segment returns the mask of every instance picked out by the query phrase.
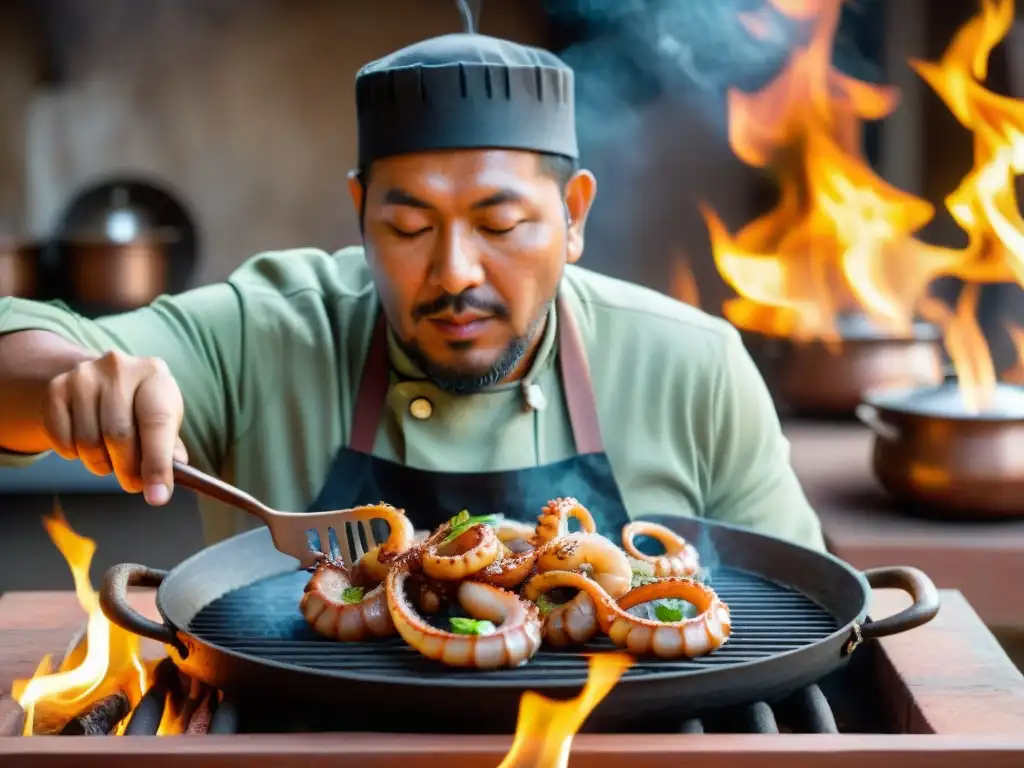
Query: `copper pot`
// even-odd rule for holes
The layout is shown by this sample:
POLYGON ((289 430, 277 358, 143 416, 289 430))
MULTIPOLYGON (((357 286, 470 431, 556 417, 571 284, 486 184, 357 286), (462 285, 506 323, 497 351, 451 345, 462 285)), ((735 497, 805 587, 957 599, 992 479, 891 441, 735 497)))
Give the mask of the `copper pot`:
POLYGON ((69 273, 76 300, 119 308, 139 307, 149 303, 166 291, 168 266, 166 249, 163 245, 139 240, 119 245, 93 242, 72 242, 66 244, 69 262, 69 273))
POLYGON ((35 297, 39 289, 42 247, 32 244, 22 244, 12 241, 10 242, 0 242, 0 296, 12 296, 22 298, 30 298, 35 297))
POLYGON ((884 386, 922 386, 938 384, 943 380, 943 359, 939 332, 929 324, 918 322, 911 337, 888 336, 876 330, 863 318, 849 318, 839 326, 844 340, 836 350, 819 341, 797 342, 785 339, 748 336, 748 344, 759 363, 767 384, 781 404, 798 413, 828 416, 851 416, 861 401, 864 392, 884 386))
POLYGON ((146 305, 168 290, 170 246, 177 241, 179 234, 175 229, 157 226, 153 213, 132 203, 127 186, 116 186, 111 189, 109 201, 93 210, 71 231, 63 234, 61 246, 66 260, 66 273, 75 300, 116 309, 128 309, 146 305))
POLYGON ((887 388, 868 393, 856 411, 858 418, 875 433, 872 464, 875 478, 891 496, 907 504, 910 510, 928 516, 954 518, 991 518, 1024 517, 1024 387, 1000 384, 996 393, 995 407, 980 415, 971 415, 964 412, 955 380, 923 388, 887 388))

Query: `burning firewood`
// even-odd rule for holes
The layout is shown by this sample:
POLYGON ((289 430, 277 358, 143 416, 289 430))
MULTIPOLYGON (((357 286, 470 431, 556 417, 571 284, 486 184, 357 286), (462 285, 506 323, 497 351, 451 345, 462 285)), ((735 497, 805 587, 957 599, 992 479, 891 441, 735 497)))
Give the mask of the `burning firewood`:
POLYGON ((208 688, 198 707, 193 714, 186 729, 186 734, 193 735, 206 734, 209 730, 212 717, 211 698, 213 691, 208 688))
POLYGON ((0 696, 0 737, 20 736, 24 727, 25 713, 21 706, 15 699, 5 696, 0 696))
POLYGON ((98 701, 87 711, 69 721, 60 732, 61 735, 86 736, 109 735, 130 712, 131 706, 128 696, 122 692, 117 692, 98 701))

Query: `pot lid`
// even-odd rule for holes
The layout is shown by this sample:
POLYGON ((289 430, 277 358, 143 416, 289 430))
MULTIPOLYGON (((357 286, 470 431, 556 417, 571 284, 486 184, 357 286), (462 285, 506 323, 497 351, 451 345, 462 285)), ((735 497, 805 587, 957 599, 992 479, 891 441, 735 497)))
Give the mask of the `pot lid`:
POLYGON ((180 235, 177 229, 159 225, 154 215, 144 207, 133 203, 128 187, 122 186, 113 186, 106 202, 87 211, 75 223, 74 227, 63 236, 65 240, 78 243, 100 243, 118 246, 142 242, 151 243, 169 243, 178 240, 180 235))

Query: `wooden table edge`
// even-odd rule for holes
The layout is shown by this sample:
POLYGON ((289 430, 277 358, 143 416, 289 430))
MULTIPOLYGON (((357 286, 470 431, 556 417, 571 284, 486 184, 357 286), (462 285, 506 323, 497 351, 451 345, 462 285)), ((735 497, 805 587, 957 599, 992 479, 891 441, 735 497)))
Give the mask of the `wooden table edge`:
MULTIPOLYGON (((195 766, 205 768, 233 765, 264 766, 302 765, 308 768, 337 764, 378 766, 384 768, 457 765, 467 768, 494 768, 509 751, 513 740, 505 736, 392 735, 354 733, 346 734, 299 734, 160 738, 132 737, 89 739, 50 737, 0 739, 0 757, 7 761, 20 758, 34 766, 73 766, 77 768, 134 766, 141 759, 151 768, 195 766)), ((866 760, 897 759, 910 768, 969 768, 980 764, 988 768, 1019 768, 1024 760, 1024 739, 886 735, 677 735, 580 735, 572 743, 570 765, 574 768, 625 768, 641 761, 644 766, 678 766, 682 756, 689 763, 707 758, 718 768, 760 768, 783 765, 787 768, 864 768, 866 760)))

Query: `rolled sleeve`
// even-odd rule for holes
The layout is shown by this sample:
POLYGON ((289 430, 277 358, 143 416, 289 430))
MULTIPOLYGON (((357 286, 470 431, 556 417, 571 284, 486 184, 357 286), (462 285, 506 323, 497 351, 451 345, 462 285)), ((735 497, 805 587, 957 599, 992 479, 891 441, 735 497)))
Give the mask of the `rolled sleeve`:
POLYGON ((819 519, 806 497, 790 462, 790 445, 782 431, 777 412, 764 380, 736 332, 732 330, 728 335, 712 399, 713 440, 710 459, 711 485, 705 512, 707 516, 751 529, 821 551, 825 548, 819 519))

